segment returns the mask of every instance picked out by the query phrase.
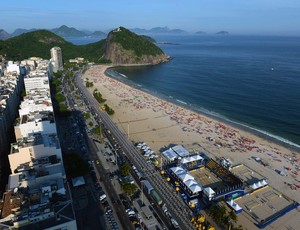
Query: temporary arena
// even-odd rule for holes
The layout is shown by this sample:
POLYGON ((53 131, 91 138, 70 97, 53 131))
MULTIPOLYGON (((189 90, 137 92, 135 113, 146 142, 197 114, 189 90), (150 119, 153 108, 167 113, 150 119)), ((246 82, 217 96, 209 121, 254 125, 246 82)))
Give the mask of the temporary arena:
POLYGON ((258 228, 264 228, 278 219, 278 218, 295 209, 299 204, 280 193, 268 185, 266 178, 243 164, 241 164, 226 168, 214 160, 209 158, 204 155, 192 155, 181 146, 177 146, 164 151, 163 155, 167 158, 170 163, 166 169, 174 185, 179 186, 186 195, 186 198, 191 202, 197 198, 201 198, 206 204, 213 200, 225 200, 228 206, 237 213, 243 212, 247 219, 251 218, 258 228))
POLYGON ((163 152, 163 155, 168 158, 168 161, 173 162, 177 158, 177 166, 169 168, 169 173, 171 177, 181 188, 187 194, 190 199, 196 196, 201 195, 209 200, 213 200, 222 198, 235 197, 239 196, 244 194, 243 183, 241 180, 234 175, 227 169, 223 167, 215 161, 213 159, 209 159, 209 161, 204 161, 204 157, 198 154, 192 155, 186 150, 181 146, 175 146, 163 152))
POLYGON ((245 213, 251 217, 258 228, 263 228, 270 224, 288 212, 296 208, 298 205, 296 202, 286 197, 269 186, 265 186, 245 195, 234 200, 235 203, 243 209, 245 213))

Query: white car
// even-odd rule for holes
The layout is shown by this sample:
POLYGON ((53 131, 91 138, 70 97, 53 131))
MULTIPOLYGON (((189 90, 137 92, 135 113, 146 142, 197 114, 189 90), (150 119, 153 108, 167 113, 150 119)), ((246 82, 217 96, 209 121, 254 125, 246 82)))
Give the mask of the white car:
POLYGON ((173 218, 171 218, 172 225, 176 228, 179 228, 178 222, 173 218))
POLYGON ((99 199, 101 200, 99 201, 104 201, 106 198, 107 197, 106 194, 102 194, 104 195, 101 195, 99 199))
POLYGON ((162 208, 165 214, 168 210, 166 205, 165 203, 162 207, 162 208))

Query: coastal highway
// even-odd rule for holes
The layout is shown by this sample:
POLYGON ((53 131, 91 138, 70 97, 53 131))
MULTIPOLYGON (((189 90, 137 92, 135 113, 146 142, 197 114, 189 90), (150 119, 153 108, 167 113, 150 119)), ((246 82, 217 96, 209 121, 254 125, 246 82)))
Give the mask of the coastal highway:
POLYGON ((110 130, 112 135, 122 148, 128 158, 137 168, 143 175, 143 177, 149 181, 161 197, 167 206, 169 211, 173 217, 178 223, 181 229, 194 229, 194 227, 190 221, 191 216, 191 212, 181 198, 177 195, 175 191, 161 176, 159 171, 155 170, 152 164, 148 164, 133 144, 133 143, 128 140, 126 135, 122 133, 106 112, 99 110, 99 104, 97 101, 87 89, 84 85, 83 81, 81 78, 81 72, 76 72, 74 76, 76 85, 81 92, 89 103, 94 109, 106 129, 110 130))

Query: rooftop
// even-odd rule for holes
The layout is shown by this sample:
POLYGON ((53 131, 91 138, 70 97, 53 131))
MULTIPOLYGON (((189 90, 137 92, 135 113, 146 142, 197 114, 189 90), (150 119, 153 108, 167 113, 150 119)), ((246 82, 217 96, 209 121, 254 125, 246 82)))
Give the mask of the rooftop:
POLYGON ((25 124, 31 122, 35 122, 35 123, 39 122, 48 121, 51 123, 55 122, 54 121, 54 116, 53 112, 47 111, 42 111, 37 113, 31 112, 30 114, 26 115, 22 115, 20 120, 20 124, 25 124))
POLYGON ((59 142, 58 138, 56 134, 48 134, 34 133, 35 134, 31 134, 27 137, 21 138, 19 140, 18 138, 16 143, 12 143, 11 146, 11 150, 10 154, 17 153, 19 152, 19 149, 32 146, 39 145, 43 144, 45 148, 46 147, 55 147, 56 149, 60 148, 59 142))
POLYGON ((265 177, 251 169, 245 165, 243 164, 239 164, 241 165, 237 165, 231 168, 230 171, 235 175, 241 179, 241 180, 249 185, 253 185, 253 184, 263 180, 265 177))
POLYGON ((183 146, 179 145, 172 147, 172 150, 177 153, 180 157, 186 157, 190 155, 191 155, 188 150, 186 150, 183 146))
POLYGON ((58 178, 45 183, 39 183, 39 185, 33 188, 25 187, 18 187, 5 193, 4 196, 1 213, 2 223, 11 226, 22 226, 22 229, 32 229, 32 223, 40 229, 44 229, 56 225, 75 220, 75 216, 73 214, 68 187, 64 183, 62 178, 58 178), (56 218, 59 213, 60 218, 56 218))

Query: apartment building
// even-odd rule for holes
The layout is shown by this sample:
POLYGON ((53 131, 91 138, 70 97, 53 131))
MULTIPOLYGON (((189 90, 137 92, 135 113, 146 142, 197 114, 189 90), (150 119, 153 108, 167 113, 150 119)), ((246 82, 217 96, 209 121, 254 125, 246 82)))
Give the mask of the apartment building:
POLYGON ((63 70, 63 69, 62 52, 60 47, 53 47, 50 51, 51 55, 51 59, 53 67, 53 72, 55 72, 63 70))
POLYGON ((31 67, 30 73, 25 76, 24 80, 26 95, 19 107, 19 117, 15 123, 15 128, 16 142, 12 143, 8 157, 12 174, 9 176, 7 190, 3 196, 3 200, 0 204, 1 210, 0 228, 3 226, 12 229, 18 228, 23 229, 77 229, 70 190, 66 179, 61 150, 59 141, 57 135, 53 109, 50 94, 50 90, 49 81, 50 73, 47 66, 49 62, 42 60, 34 60, 35 62, 31 62, 35 68, 31 67))
MULTIPOLYGON (((18 71, 12 71, 8 72, 4 67, 3 69, 3 76, 0 76, 0 155, 7 155, 9 151, 10 145, 11 140, 12 142, 13 134, 13 124, 18 115, 18 107, 20 103, 22 91, 24 86, 23 75, 18 73, 18 71)), ((15 69, 19 69, 19 72, 25 72, 25 68, 19 66, 19 67, 15 69)), ((0 65, 3 66, 5 65, 0 65)))

